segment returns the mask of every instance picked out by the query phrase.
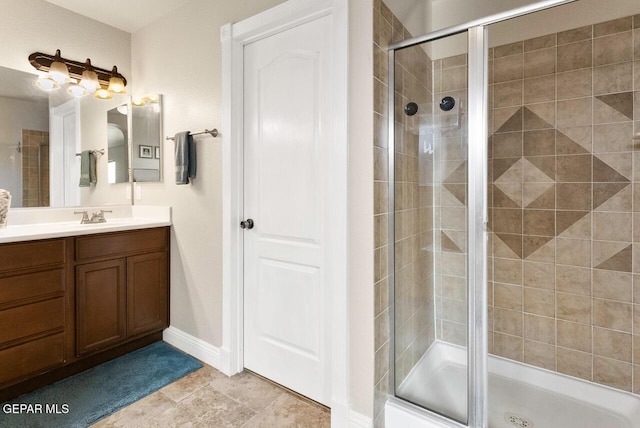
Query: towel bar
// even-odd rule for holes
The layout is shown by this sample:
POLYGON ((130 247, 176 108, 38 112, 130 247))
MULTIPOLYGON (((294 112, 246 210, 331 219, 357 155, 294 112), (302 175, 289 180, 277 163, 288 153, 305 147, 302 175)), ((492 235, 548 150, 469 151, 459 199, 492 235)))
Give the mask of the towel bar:
MULTIPOLYGON (((90 152, 94 154, 97 154, 104 155, 105 151, 104 149, 99 149, 101 150, 91 150, 90 152)), ((82 153, 77 153, 74 155, 78 156, 81 156, 82 153)))
MULTIPOLYGON (((218 130, 214 128, 215 129, 210 130, 206 129, 203 131, 199 132, 191 133, 192 136, 204 134, 208 134, 215 138, 216 137, 218 136, 218 130)), ((174 137, 170 137, 168 136, 167 135, 166 140, 174 140, 174 137)))

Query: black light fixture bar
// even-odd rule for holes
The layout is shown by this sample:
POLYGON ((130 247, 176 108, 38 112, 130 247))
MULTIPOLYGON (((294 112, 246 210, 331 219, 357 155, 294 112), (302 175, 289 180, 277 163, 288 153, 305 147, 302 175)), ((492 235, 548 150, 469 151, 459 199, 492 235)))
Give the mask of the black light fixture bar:
MULTIPOLYGON (((52 55, 39 52, 32 53, 29 57, 29 61, 33 67, 40 71, 49 72, 52 62, 59 61, 66 65, 68 69, 70 77, 77 79, 78 83, 82 78, 82 74, 86 69, 85 63, 75 61, 64 58, 60 56, 60 50, 56 50, 56 54, 52 55)), ((126 86, 127 82, 124 76, 119 73, 97 67, 92 65, 92 69, 97 74, 100 85, 104 88, 108 88, 110 78, 113 76, 121 78, 126 86)))

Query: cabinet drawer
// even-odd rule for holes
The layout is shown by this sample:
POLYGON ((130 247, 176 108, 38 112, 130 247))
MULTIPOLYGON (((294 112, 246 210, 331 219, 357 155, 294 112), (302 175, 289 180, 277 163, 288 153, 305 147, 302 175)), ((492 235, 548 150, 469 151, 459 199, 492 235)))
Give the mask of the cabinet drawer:
POLYGON ((0 311, 0 325, 4 326, 0 331, 0 346, 4 343, 23 338, 36 334, 56 329, 60 329, 64 327, 64 299, 62 297, 45 301, 17 307, 0 311))
POLYGON ((15 379, 31 374, 35 374, 44 370, 63 363, 64 361, 64 335, 61 333, 0 351, 0 384, 15 379))
POLYGON ((81 261, 99 258, 116 257, 120 258, 129 254, 151 251, 165 250, 167 243, 166 228, 149 229, 108 234, 96 236, 89 236, 80 238, 76 238, 76 260, 81 261))
POLYGON ((5 244, 0 245, 0 273, 13 270, 31 268, 42 266, 57 264, 63 264, 65 260, 65 241, 61 239, 57 240, 53 240, 5 244))
POLYGON ((22 300, 39 297, 58 292, 63 292, 65 289, 65 279, 64 270, 61 268, 51 270, 7 277, 0 278, 0 305, 22 300))

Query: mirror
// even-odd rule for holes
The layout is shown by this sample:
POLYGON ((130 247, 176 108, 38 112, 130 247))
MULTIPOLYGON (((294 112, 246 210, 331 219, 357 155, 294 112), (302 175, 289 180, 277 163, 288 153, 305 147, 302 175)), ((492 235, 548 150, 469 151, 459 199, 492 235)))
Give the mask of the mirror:
POLYGON ((9 190, 12 194, 12 207, 49 206, 49 104, 48 95, 34 86, 34 75, 0 67, 0 187, 9 190))
POLYGON ((109 184, 129 182, 129 129, 128 104, 122 104, 107 112, 107 136, 108 162, 107 166, 108 170, 108 180, 109 184))
POLYGON ((65 206, 130 204, 131 200, 126 190, 116 188, 130 181, 130 171, 134 180, 140 182, 161 181, 162 142, 161 95, 150 95, 132 102, 129 96, 115 93, 111 100, 96 100, 90 95, 75 99, 64 87, 47 92, 35 87, 36 74, 0 67, 0 187, 13 193, 12 208, 29 207, 60 207, 65 206), (98 182, 88 187, 79 188, 80 158, 77 154, 85 150, 92 150, 104 153, 97 155, 98 182))
POLYGON ((161 164, 162 166, 162 99, 161 95, 154 94, 138 99, 132 99, 132 158, 131 162, 133 182, 154 182, 161 181, 162 177, 161 164))

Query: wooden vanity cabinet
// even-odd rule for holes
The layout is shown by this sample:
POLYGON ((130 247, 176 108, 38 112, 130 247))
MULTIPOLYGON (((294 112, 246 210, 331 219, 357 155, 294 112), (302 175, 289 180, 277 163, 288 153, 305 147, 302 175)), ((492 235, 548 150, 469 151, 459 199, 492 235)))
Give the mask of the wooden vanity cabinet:
POLYGON ((30 242, 23 242, 0 245, 0 390, 6 384, 30 378, 44 372, 63 365, 74 355, 72 351, 74 331, 73 314, 69 292, 73 287, 73 276, 68 274, 72 259, 73 239, 55 239, 30 242))
POLYGON ((166 228, 159 228, 76 238, 76 329, 77 355, 82 356, 114 345, 129 339, 166 328, 168 324, 168 285, 167 242, 168 236, 166 228))
POLYGON ((154 228, 27 242, 0 244, 0 402, 45 385, 163 338, 161 331, 169 325, 169 286, 168 281, 169 227, 154 228))

